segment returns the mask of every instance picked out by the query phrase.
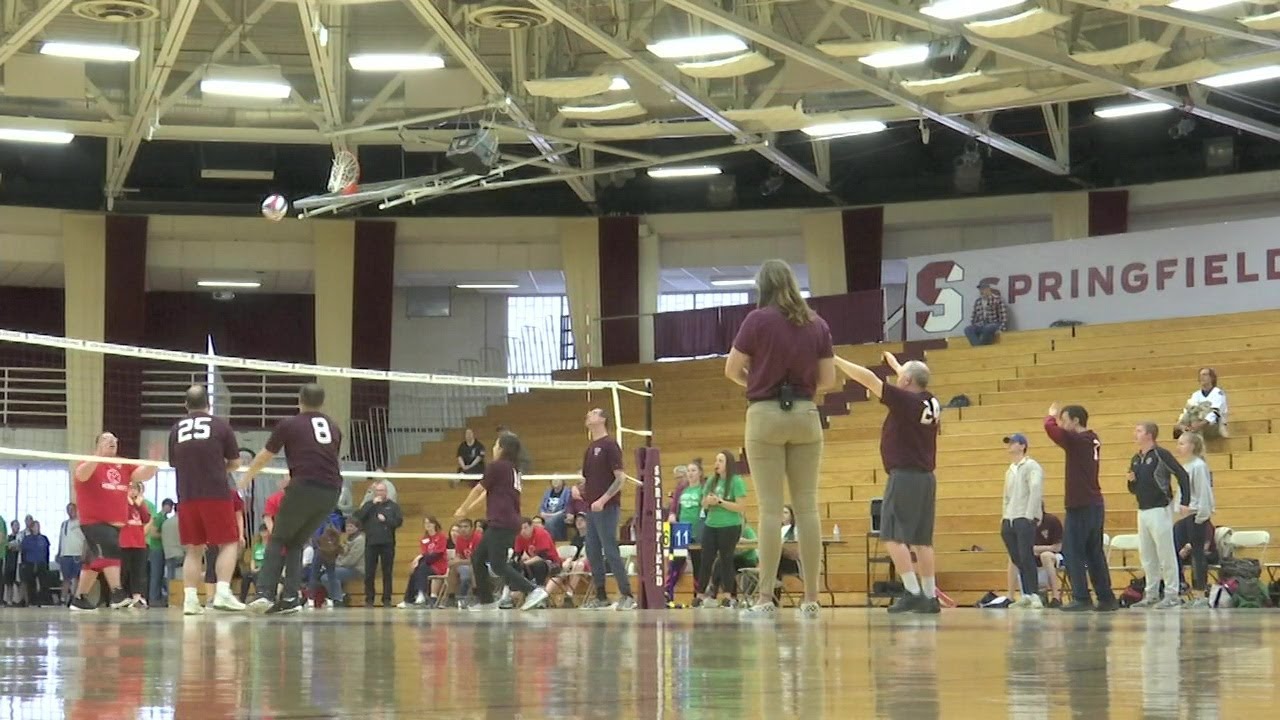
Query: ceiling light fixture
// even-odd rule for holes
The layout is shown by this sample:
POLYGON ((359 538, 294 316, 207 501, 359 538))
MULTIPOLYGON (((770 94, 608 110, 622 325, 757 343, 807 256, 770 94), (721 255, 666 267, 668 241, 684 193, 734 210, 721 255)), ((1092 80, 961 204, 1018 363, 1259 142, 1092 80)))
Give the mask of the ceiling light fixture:
POLYGON ((1155 102, 1138 102, 1097 108, 1094 112, 1095 117, 1107 119, 1121 118, 1162 112, 1173 109, 1169 104, 1155 102))
POLYGON ((872 121, 841 121, 826 123, 821 123, 802 128, 801 131, 807 135, 817 138, 828 138, 869 134, 884 131, 887 127, 884 122, 870 120, 872 121))
POLYGON ((755 280, 752 278, 741 278, 737 279, 717 279, 709 281, 711 286, 718 287, 733 287, 750 286, 755 284, 755 280))
POLYGON ((639 108, 638 104, 633 101, 625 101, 606 105, 587 105, 579 106, 565 105, 560 107, 560 112, 587 114, 602 114, 628 108, 639 108))
POLYGON ((619 76, 613 78, 608 91, 626 91, 632 89, 626 78, 619 76))
POLYGON ((206 288, 220 288, 255 289, 261 287, 261 282, 254 280, 245 281, 237 280, 199 280, 196 286, 206 288))
POLYGON ((941 0, 920 8, 919 13, 943 20, 951 20, 980 15, 1023 4, 1024 0, 941 0))
POLYGON ((1272 79, 1280 77, 1280 65, 1268 65, 1249 69, 1230 72, 1198 80, 1199 83, 1210 87, 1221 88, 1272 79))
POLYGON ((716 166, 685 166, 683 167, 657 167, 647 169, 647 175, 652 178, 660 179, 683 178, 713 176, 721 174, 721 169, 716 166))
POLYGON ((928 45, 913 45, 876 53, 859 58, 860 62, 874 68, 887 68, 920 64, 928 58, 929 50, 928 45))
POLYGON ((367 72, 400 72, 442 69, 445 65, 444 59, 438 55, 418 53, 407 54, 403 53, 366 53, 349 56, 349 64, 353 70, 367 72))
POLYGON ((455 285, 456 289, 471 290, 493 290, 518 289, 520 286, 514 283, 463 283, 455 285))
POLYGON ((80 43, 70 42, 46 42, 41 45, 40 54, 51 56, 103 62, 133 62, 139 57, 140 51, 136 48, 114 45, 80 43))
POLYGON ((742 39, 732 35, 720 34, 667 39, 647 45, 648 51, 658 57, 665 59, 674 59, 728 54, 742 52, 749 48, 742 39))
POLYGON ((200 87, 203 94, 218 95, 263 99, 283 99, 290 96, 292 89, 290 85, 283 81, 219 79, 214 78, 201 79, 200 87))
POLYGON ((1201 12, 1214 9, 1241 2, 1243 0, 1177 0, 1168 4, 1167 7, 1188 12, 1201 12))
POLYGON ((0 128, 0 141, 7 141, 52 144, 68 144, 74 139, 75 135, 71 133, 62 131, 26 129, 19 128, 0 128))

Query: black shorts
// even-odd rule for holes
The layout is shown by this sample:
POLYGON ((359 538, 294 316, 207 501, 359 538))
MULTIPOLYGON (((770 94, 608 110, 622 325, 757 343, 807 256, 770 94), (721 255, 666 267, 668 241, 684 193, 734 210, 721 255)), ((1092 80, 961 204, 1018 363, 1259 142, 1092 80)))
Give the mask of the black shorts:
POLYGON ((120 528, 107 524, 82 525, 81 529, 85 542, 81 558, 85 566, 96 560, 102 559, 111 560, 120 560, 122 556, 119 544, 120 528))
POLYGON ((935 520, 936 500, 936 480, 933 473, 912 469, 895 469, 890 471, 883 498, 880 537, 885 540, 911 545, 932 546, 935 520))

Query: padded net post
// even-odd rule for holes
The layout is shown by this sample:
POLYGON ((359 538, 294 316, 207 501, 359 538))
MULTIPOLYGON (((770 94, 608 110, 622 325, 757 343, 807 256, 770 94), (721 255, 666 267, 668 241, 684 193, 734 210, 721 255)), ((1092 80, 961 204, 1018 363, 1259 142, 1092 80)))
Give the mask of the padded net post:
POLYGON ((641 482, 636 498, 637 530, 637 542, 636 553, 641 593, 639 599, 641 607, 645 609, 666 608, 666 600, 664 595, 665 573, 665 549, 662 545, 663 500, 661 476, 660 453, 657 447, 645 446, 636 449, 635 456, 641 482))

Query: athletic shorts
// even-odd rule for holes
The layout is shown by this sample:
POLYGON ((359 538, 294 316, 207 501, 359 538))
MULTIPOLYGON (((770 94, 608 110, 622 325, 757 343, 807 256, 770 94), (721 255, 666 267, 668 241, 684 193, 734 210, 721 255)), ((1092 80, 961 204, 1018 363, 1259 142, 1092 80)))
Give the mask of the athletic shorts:
POLYGON ((180 542, 185 546, 212 545, 223 545, 238 542, 240 534, 236 521, 233 501, 229 498, 224 500, 210 499, 181 500, 178 504, 180 517, 179 528, 180 542))
POLYGON ((935 521, 936 497, 936 480, 933 473, 912 469, 895 469, 890 471, 883 498, 880 537, 885 540, 911 545, 932 546, 935 521))
POLYGON ((122 556, 119 544, 120 528, 107 524, 93 524, 80 527, 85 540, 81 558, 84 566, 89 567, 101 560, 113 561, 117 567, 122 556))

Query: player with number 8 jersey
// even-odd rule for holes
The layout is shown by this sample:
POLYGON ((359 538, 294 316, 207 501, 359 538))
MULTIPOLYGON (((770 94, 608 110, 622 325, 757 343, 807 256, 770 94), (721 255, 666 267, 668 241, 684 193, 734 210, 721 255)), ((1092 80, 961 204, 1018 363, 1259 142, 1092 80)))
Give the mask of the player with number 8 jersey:
POLYGON ((248 487, 260 471, 282 450, 285 454, 290 477, 275 520, 270 542, 257 584, 259 595, 249 606, 251 610, 276 614, 294 613, 302 609, 299 595, 303 549, 337 505, 343 482, 339 460, 342 438, 338 423, 321 411, 325 398, 325 390, 317 382, 303 385, 299 393, 299 414, 279 423, 240 481, 241 487, 248 487), (277 599, 276 590, 283 572, 284 588, 277 599))

